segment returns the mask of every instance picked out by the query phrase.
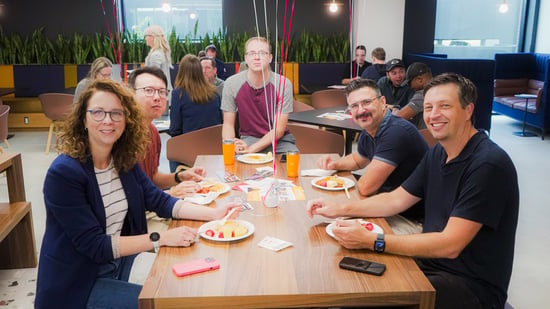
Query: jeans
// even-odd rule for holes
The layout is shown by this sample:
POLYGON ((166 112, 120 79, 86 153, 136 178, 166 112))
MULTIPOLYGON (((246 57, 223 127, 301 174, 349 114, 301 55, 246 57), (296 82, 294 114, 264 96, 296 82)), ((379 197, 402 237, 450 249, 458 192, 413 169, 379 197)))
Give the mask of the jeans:
POLYGON ((100 266, 99 272, 89 297, 87 305, 87 309, 105 309, 112 308, 123 309, 138 308, 138 297, 141 290, 142 286, 127 282, 133 262, 136 255, 132 255, 114 260, 100 266))

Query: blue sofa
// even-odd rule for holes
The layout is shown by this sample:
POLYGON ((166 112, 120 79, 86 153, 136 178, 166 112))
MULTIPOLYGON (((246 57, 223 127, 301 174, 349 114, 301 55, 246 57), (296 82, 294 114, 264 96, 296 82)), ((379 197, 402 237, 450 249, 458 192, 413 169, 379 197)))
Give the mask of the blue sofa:
POLYGON ((468 78, 476 85, 478 93, 478 99, 475 103, 474 116, 474 126, 479 129, 485 130, 489 132, 491 128, 491 116, 494 88, 494 79, 495 61, 483 59, 449 59, 445 54, 408 54, 404 59, 407 66, 414 62, 422 62, 427 64, 431 68, 433 76, 447 72, 452 72, 460 74, 468 78))
MULTIPOLYGON (((538 100, 528 105, 526 117, 526 123, 541 130, 543 140, 545 134, 550 127, 550 107, 548 106, 550 98, 549 92, 550 88, 549 82, 550 74, 550 54, 524 53, 508 53, 504 54, 495 54, 495 60, 496 64, 495 69, 495 78, 497 83, 501 83, 506 80, 528 80, 532 84, 536 83, 541 91, 538 100)), ((493 102, 493 111, 521 121, 523 120, 525 109, 525 104, 509 104, 496 96, 493 102)))

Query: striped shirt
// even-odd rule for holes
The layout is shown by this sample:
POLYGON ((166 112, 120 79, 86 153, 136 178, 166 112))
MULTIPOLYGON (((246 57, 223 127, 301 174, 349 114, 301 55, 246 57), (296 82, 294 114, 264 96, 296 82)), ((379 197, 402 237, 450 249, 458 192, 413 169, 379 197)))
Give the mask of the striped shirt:
POLYGON ((124 190, 117 171, 114 167, 112 158, 109 166, 105 169, 94 168, 100 191, 105 209, 106 219, 106 235, 119 236, 121 231, 128 208, 128 205, 124 190))

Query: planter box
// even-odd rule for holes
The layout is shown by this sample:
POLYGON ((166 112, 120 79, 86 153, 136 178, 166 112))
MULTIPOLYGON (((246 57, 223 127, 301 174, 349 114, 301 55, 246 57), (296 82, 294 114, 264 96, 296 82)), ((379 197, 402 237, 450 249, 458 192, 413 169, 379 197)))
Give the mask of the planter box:
POLYGON ((59 92, 63 93, 65 90, 65 80, 64 65, 14 65, 13 68, 14 75, 15 97, 36 97, 42 93, 55 92, 59 92))

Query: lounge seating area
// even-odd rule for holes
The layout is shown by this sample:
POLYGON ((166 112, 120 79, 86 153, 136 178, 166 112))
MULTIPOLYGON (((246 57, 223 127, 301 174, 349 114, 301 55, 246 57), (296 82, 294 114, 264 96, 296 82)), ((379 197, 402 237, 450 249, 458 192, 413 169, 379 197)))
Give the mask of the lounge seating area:
POLYGON ((525 116, 525 123, 540 130, 542 140, 550 127, 550 109, 548 106, 550 98, 548 93, 550 89, 549 83, 550 75, 550 54, 524 53, 516 53, 512 54, 495 54, 495 89, 493 103, 493 111, 497 113, 505 115, 522 122, 525 116), (526 107, 526 99, 516 98, 514 94, 535 94, 537 97, 528 101, 526 107))

